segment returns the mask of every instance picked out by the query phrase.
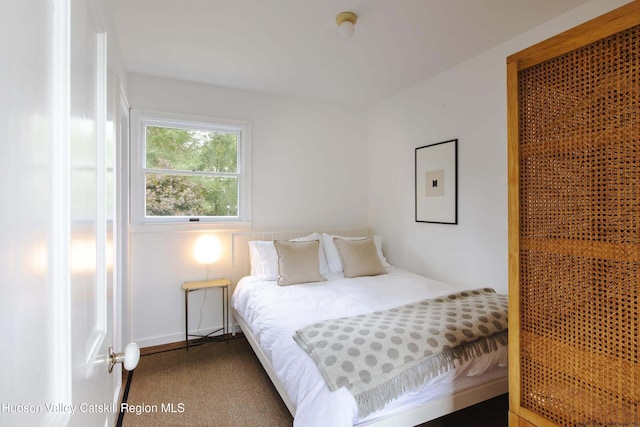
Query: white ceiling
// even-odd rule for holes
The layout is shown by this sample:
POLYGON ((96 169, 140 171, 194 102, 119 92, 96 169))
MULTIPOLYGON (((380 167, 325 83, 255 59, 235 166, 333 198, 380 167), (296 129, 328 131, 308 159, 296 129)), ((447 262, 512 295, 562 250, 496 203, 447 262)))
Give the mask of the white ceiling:
POLYGON ((114 0, 116 27, 127 71, 131 72, 265 92, 289 95, 353 105, 369 105, 429 78, 512 37, 582 4, 588 0, 114 0), (354 36, 346 41, 338 36, 334 16, 347 9, 359 15, 354 36))

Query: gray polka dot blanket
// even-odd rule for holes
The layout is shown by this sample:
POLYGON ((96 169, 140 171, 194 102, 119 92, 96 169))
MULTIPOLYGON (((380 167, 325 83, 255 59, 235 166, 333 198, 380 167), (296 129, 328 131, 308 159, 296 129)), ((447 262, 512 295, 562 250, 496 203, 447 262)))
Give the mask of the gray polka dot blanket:
POLYGON ((361 418, 382 408, 389 402, 408 391, 415 390, 432 378, 455 367, 461 361, 497 350, 497 343, 507 344, 507 324, 508 300, 506 295, 498 294, 491 288, 481 288, 425 300, 386 310, 356 316, 323 321, 297 331, 293 338, 314 359, 331 392, 345 386, 354 395, 361 418))

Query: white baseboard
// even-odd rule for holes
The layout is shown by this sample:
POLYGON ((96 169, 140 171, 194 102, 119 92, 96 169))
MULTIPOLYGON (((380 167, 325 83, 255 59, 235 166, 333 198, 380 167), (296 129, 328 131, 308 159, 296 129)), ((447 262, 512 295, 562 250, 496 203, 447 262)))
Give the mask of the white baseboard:
MULTIPOLYGON (((185 342, 185 337, 184 332, 180 333, 148 338, 138 338, 133 340, 141 348, 151 347, 159 345, 170 344, 178 342, 185 342)), ((221 327, 213 327, 211 328, 201 328, 200 331, 193 330, 189 333, 205 335, 221 327)), ((229 333, 241 332, 240 327, 235 323, 230 325, 229 326, 229 333)), ((219 331, 211 336, 221 335, 223 331, 219 331)), ((190 337, 192 340, 194 337, 190 337)))

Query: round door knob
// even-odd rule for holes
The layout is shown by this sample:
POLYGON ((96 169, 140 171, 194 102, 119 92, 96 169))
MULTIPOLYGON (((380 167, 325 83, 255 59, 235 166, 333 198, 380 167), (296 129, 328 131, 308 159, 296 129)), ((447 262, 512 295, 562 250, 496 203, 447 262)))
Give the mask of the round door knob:
POLYGON ((135 343, 129 343, 125 348, 124 352, 117 353, 113 352, 112 347, 109 347, 109 365, 108 369, 110 373, 111 373, 115 364, 119 363, 123 363, 125 370, 131 371, 136 368, 139 362, 140 356, 140 351, 139 346, 135 343))
POLYGON ((140 350, 137 344, 132 342, 128 344, 125 348, 124 357, 124 361, 123 365, 126 370, 130 371, 136 368, 139 362, 140 358, 140 350))

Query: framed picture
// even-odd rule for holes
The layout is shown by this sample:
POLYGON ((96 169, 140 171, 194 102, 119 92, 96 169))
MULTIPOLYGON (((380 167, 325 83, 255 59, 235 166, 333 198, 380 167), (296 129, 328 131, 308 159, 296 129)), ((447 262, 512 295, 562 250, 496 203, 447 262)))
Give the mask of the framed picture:
POLYGON ((450 224, 457 224, 457 139, 451 140, 415 148, 415 222, 450 224))

